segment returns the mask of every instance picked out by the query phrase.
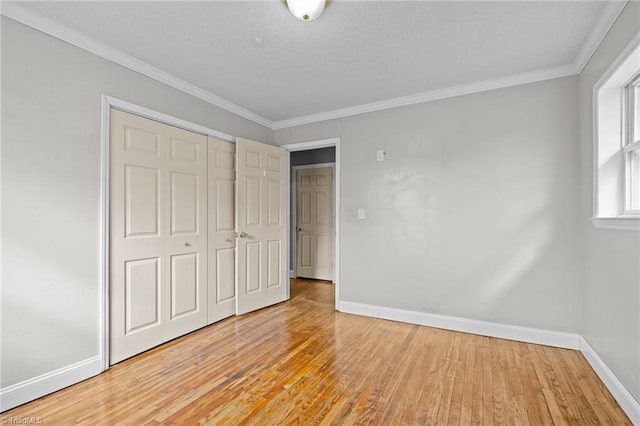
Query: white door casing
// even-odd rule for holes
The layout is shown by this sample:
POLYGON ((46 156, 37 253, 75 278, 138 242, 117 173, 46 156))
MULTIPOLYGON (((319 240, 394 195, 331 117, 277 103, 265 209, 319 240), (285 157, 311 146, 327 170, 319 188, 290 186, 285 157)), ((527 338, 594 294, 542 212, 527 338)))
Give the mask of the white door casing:
POLYGON ((206 325, 207 202, 207 145, 205 136, 190 132, 117 110, 112 110, 110 124, 110 324, 110 363, 113 364, 171 339, 206 325))
POLYGON ((297 225, 296 230, 297 234, 296 273, 298 277, 328 280, 333 280, 333 236, 334 232, 333 221, 333 167, 328 167, 317 168, 297 169, 296 174, 296 215, 297 225))
POLYGON ((236 220, 238 236, 236 262, 236 314, 242 314, 286 300, 288 296, 287 245, 287 177, 289 165, 289 153, 281 148, 238 138, 236 142, 236 220))
POLYGON ((236 306, 235 296, 236 292, 235 271, 236 242, 235 233, 235 145, 209 136, 208 141, 209 170, 208 174, 209 234, 208 255, 209 259, 208 314, 208 325, 235 314, 236 306))

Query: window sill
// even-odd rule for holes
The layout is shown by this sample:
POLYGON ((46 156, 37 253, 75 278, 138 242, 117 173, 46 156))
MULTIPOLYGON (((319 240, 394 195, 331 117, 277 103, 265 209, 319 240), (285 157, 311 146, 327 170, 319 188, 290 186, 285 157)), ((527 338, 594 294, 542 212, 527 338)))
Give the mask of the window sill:
POLYGON ((619 230, 623 230, 640 231, 640 216, 635 216, 631 217, 627 216, 628 217, 600 217, 592 218, 592 221, 594 228, 612 229, 619 230))

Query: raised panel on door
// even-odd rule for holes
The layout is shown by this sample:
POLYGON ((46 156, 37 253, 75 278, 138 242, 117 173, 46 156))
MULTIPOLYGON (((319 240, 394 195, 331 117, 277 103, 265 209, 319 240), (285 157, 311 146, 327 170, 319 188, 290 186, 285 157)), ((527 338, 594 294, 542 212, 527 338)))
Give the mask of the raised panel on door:
POLYGON ((262 270, 261 266, 261 242, 253 242, 249 241, 244 246, 244 254, 245 260, 244 264, 245 268, 245 280, 243 285, 240 290, 241 295, 247 295, 261 291, 262 282, 261 275, 262 270))
POLYGON ((281 260, 282 254, 281 241, 277 240, 267 241, 267 260, 266 258, 267 266, 267 287, 274 287, 283 285, 282 278, 285 274, 282 273, 282 266, 283 262, 281 260))
MULTIPOLYGON (((156 158, 160 158, 160 143, 162 136, 160 132, 150 127, 146 128, 140 127, 140 122, 136 123, 132 121, 130 124, 124 124, 118 131, 124 131, 123 139, 124 145, 123 149, 129 153, 138 151, 144 155, 153 154, 156 158)), ((142 126, 146 126, 146 124, 142 124, 142 126)))
POLYGON ((209 251, 208 264, 208 317, 207 322, 210 324, 235 314, 236 295, 235 264, 236 253, 235 222, 235 145, 212 137, 208 137, 208 224, 209 228, 208 237, 208 247, 209 251))
MULTIPOLYGON (((215 264, 216 276, 216 292, 214 305, 231 302, 235 299, 235 248, 222 248, 215 250, 216 254, 215 264)), ((232 306, 228 315, 232 315, 235 310, 235 306, 232 306)))
POLYGON ((239 236, 237 240, 236 297, 236 314, 242 314, 286 300, 288 292, 288 283, 286 259, 287 250, 286 187, 289 158, 288 152, 280 148, 238 138, 236 142, 237 186, 236 209, 237 225, 239 236))
POLYGON ((170 175, 171 189, 171 235, 181 235, 197 234, 199 231, 198 227, 199 223, 199 177, 197 174, 172 172, 170 175))
POLYGON ((329 208, 329 194, 324 191, 316 191, 315 204, 316 209, 315 220, 315 225, 320 226, 318 227, 328 226, 331 220, 329 208))
POLYGON ((283 215, 281 213, 281 193, 280 182, 275 179, 267 179, 267 222, 268 226, 282 226, 283 215))
POLYGON ((199 266, 198 252, 171 256, 171 319, 175 319, 181 316, 187 315, 198 311, 201 303, 199 291, 198 290, 200 285, 198 272, 199 266))
POLYGON ((312 260, 313 256, 313 235, 309 234, 303 234, 300 236, 299 251, 299 265, 298 269, 301 270, 298 275, 302 274, 304 269, 312 268, 313 266, 312 260))
POLYGON ((130 165, 125 165, 124 169, 125 177, 124 189, 125 193, 125 237, 159 236, 159 202, 160 176, 159 169, 146 167, 141 167, 130 165))
POLYGON ((160 297, 161 293, 160 284, 160 259, 157 257, 144 259, 134 259, 125 261, 125 335, 129 335, 143 329, 155 326, 160 323, 160 297))
POLYGON ((201 149, 201 141, 196 141, 188 140, 192 137, 189 134, 186 139, 181 138, 180 135, 175 135, 170 138, 170 151, 172 160, 181 161, 185 164, 189 164, 194 165, 199 164, 200 161, 206 161, 203 157, 200 151, 201 149))
POLYGON ((247 176, 245 180, 245 186, 246 200, 244 205, 244 209, 246 213, 244 217, 243 223, 245 227, 259 227, 261 224, 261 215, 262 205, 261 186, 260 177, 254 176, 247 176))
POLYGON ((234 232, 235 230, 234 206, 235 202, 235 181, 232 179, 215 176, 215 181, 214 190, 216 191, 214 195, 215 207, 211 210, 215 211, 215 232, 234 232))
MULTIPOLYGON (((332 241, 330 235, 317 235, 315 239, 315 254, 316 252, 315 261, 315 266, 317 269, 328 268, 332 267, 332 241)), ((324 279, 330 279, 329 277, 324 279)))
POLYGON ((302 190, 299 195, 298 199, 299 203, 298 215, 299 225, 310 225, 312 222, 311 213, 312 215, 312 207, 311 200, 312 194, 310 190, 302 190))

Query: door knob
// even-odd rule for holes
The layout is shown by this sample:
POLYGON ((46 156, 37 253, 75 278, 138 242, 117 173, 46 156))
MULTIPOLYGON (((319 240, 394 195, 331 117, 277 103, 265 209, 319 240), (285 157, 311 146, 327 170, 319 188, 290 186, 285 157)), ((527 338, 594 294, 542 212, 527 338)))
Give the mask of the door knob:
POLYGON ((241 232, 239 235, 240 238, 246 238, 248 234, 245 232, 241 232))
POLYGON ((296 228, 298 232, 301 232, 302 230, 302 228, 300 227, 298 227, 296 228))
POLYGON ((189 247, 192 245, 188 242, 186 242, 185 241, 184 246, 189 247))

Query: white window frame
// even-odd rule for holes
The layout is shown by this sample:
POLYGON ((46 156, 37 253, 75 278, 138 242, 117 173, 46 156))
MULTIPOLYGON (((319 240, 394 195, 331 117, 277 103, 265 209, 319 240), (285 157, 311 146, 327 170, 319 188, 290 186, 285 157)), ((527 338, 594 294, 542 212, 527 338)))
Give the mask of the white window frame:
POLYGON ((593 194, 593 205, 594 213, 592 219, 594 227, 603 228, 640 231, 640 210, 631 209, 631 198, 633 191, 637 191, 638 184, 631 181, 632 177, 630 162, 630 153, 640 148, 640 139, 633 140, 635 132, 640 136, 640 129, 634 118, 634 108, 640 108, 632 97, 631 91, 640 84, 640 34, 639 32, 596 83, 593 88, 593 134, 594 138, 593 175, 594 179, 593 194))
MULTIPOLYGON (((640 149, 640 119, 637 114, 640 107, 636 102, 640 100, 636 92, 640 92, 640 70, 625 87, 625 118, 626 123, 625 128, 626 132, 625 141, 623 148, 624 166, 624 191, 625 195, 624 208, 624 216, 636 216, 640 215, 640 208, 633 209, 631 205, 634 197, 640 198, 640 182, 632 182, 631 157, 631 153, 640 149)), ((640 199, 637 199, 636 206, 640 203, 640 199)), ((640 167, 639 163, 636 167, 640 167)))

